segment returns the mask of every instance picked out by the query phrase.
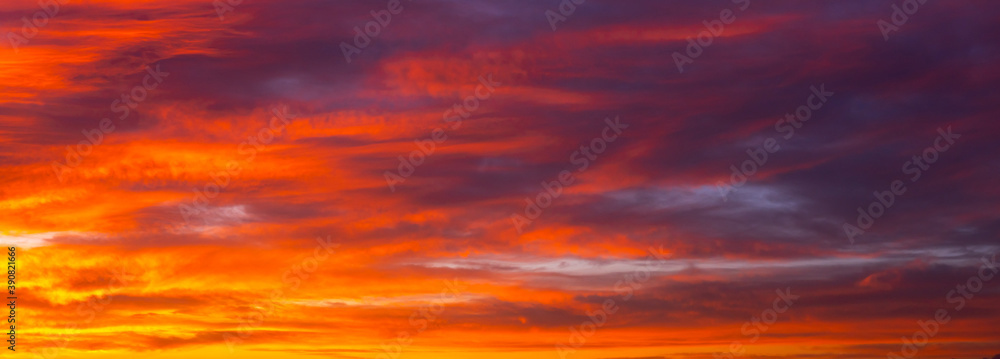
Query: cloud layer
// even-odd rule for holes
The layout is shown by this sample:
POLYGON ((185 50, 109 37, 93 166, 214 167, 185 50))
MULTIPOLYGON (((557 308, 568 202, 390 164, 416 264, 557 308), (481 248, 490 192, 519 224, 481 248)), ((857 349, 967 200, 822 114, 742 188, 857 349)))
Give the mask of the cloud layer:
POLYGON ((552 358, 567 344, 578 358, 710 358, 740 341, 749 357, 859 358, 899 353, 904 342, 941 308, 952 316, 918 353, 925 358, 988 357, 998 351, 998 285, 988 279, 958 310, 957 286, 968 287, 1000 248, 998 101, 993 85, 1000 79, 998 5, 970 1, 926 2, 885 38, 878 22, 893 21, 894 1, 585 1, 399 1, 266 1, 246 0, 228 8, 223 1, 101 1, 40 4, 18 0, 0 6, 0 153, 0 242, 18 247, 18 358, 38 349, 73 358, 220 358, 367 358, 400 349, 406 357, 552 358), (800 297, 765 330, 743 324, 761 316, 785 288, 800 297), (617 308, 582 344, 572 335, 610 300, 617 308), (355 45, 356 33, 395 10, 347 63, 341 44, 355 45), (868 227, 857 208, 869 215, 897 180, 906 186, 868 227), (706 36, 724 9, 735 17, 717 36, 706 36), (40 11, 49 20, 21 27, 40 11), (679 72, 676 54, 692 57, 679 72), (817 108, 818 89, 832 94, 817 108), (565 19, 551 25, 547 10, 565 19), (844 233, 848 223, 864 233, 844 233))

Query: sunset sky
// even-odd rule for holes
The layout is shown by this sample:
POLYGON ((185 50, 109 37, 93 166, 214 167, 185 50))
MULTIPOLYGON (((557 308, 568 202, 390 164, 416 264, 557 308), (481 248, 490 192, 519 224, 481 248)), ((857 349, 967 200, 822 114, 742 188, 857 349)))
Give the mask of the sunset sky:
POLYGON ((0 358, 289 359, 332 358, 704 359, 717 358, 991 358, 1000 353, 1000 277, 995 266, 1000 238, 1000 3, 992 1, 800 0, 521 0, 229 0, 2 0, 0 9, 0 245, 16 247, 16 351, 4 350, 0 358))

